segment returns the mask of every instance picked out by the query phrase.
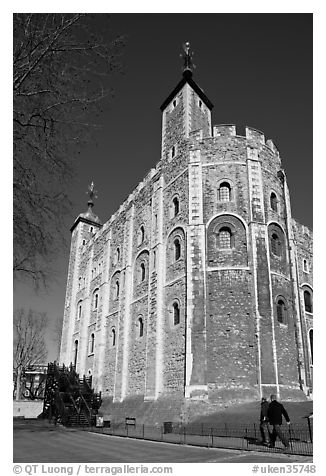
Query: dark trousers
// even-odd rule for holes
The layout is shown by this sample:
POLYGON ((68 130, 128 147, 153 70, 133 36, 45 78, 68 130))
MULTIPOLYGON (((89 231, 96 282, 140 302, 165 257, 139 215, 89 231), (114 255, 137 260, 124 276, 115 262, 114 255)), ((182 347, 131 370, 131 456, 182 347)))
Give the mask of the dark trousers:
POLYGON ((268 422, 264 421, 260 423, 260 432, 263 444, 264 443, 270 443, 270 438, 269 433, 268 422))
POLYGON ((281 427, 281 425, 273 425, 273 428, 270 440, 271 440, 271 446, 275 446, 275 442, 277 437, 279 437, 285 447, 288 447, 289 445, 289 440, 285 433, 283 431, 281 427))

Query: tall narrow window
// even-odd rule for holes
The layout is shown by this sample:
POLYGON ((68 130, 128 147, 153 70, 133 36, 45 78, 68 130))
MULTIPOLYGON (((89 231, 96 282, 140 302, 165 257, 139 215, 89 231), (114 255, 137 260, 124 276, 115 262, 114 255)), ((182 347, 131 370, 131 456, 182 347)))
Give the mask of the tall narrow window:
POLYGON ((270 196, 270 205, 273 211, 277 212, 277 198, 275 193, 273 191, 270 196))
POLYGON ((222 249, 230 249, 231 247, 231 230, 227 227, 222 227, 219 232, 218 236, 219 248, 222 249))
POLYGON ((117 298, 119 297, 120 287, 119 281, 117 280, 115 284, 115 297, 117 298))
POLYGON ((154 250, 153 253, 153 269, 157 268, 156 267, 156 250, 154 250))
POLYGON ((95 293, 94 296, 94 310, 97 310, 98 306, 98 293, 95 293))
POLYGON ((140 228, 139 235, 139 240, 140 244, 143 243, 143 242, 145 238, 145 230, 143 224, 140 228))
POLYGON ((180 241, 178 238, 174 240, 174 249, 175 261, 177 261, 181 256, 181 246, 180 241))
POLYGON ((311 357, 311 364, 313 364, 313 331, 314 330, 310 329, 309 334, 310 353, 311 357))
POLYGON ((178 325, 180 322, 180 311, 179 304, 176 302, 174 302, 173 305, 173 319, 174 325, 178 325))
POLYGON ((178 197, 174 197, 173 202, 173 211, 174 217, 178 215, 179 213, 179 201, 178 197))
POLYGON ((75 340, 74 345, 74 367, 76 368, 77 363, 78 351, 78 340, 75 340))
POLYGON ((81 289, 81 285, 82 279, 83 278, 79 277, 78 284, 78 289, 81 289))
POLYGON ((113 348, 116 344, 116 332, 114 328, 111 331, 111 344, 113 348))
POLYGON ((306 290, 304 292, 304 299, 305 311, 311 313, 313 312, 312 300, 312 296, 310 292, 306 290))
POLYGON ((280 256, 281 252, 281 243, 277 234, 275 233, 273 233, 271 237, 271 250, 274 255, 279 256, 280 256))
POLYGON ((176 147, 174 146, 172 146, 171 151, 171 157, 174 158, 176 153, 176 147))
POLYGON ((304 259, 303 262, 303 271, 306 273, 310 272, 309 271, 308 263, 306 259, 304 259))
POLYGON ((275 211, 273 212, 277 212, 277 198, 274 192, 272 192, 270 197, 270 201, 271 209, 275 211))
POLYGON ((116 252, 116 262, 117 264, 120 260, 120 249, 121 248, 117 247, 116 252))
POLYGON ((81 302, 78 306, 78 312, 77 316, 78 320, 80 320, 82 312, 82 307, 81 302))
POLYGON ((140 278, 142 282, 143 280, 144 282, 146 273, 145 269, 145 265, 146 264, 142 263, 140 265, 140 278))
POLYGON ((283 323, 285 323, 286 311, 285 303, 284 302, 282 299, 279 299, 277 303, 277 318, 278 322, 283 323))
POLYGON ((219 188, 218 195, 219 201, 230 201, 231 199, 231 188, 229 183, 225 182, 221 183, 219 188))
POLYGON ((94 353, 94 350, 95 336, 93 332, 90 337, 90 342, 89 353, 92 354, 94 353))
POLYGON ((143 336, 144 328, 143 319, 141 317, 138 319, 139 333, 139 337, 142 337, 143 336))

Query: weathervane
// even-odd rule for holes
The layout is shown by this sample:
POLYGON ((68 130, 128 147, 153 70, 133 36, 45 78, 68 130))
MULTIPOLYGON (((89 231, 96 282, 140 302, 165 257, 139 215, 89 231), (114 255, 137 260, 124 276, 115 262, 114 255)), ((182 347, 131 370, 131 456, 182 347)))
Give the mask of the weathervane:
POLYGON ((97 197, 97 192, 95 189, 95 188, 93 180, 89 186, 88 184, 88 192, 86 192, 88 195, 89 196, 88 205, 90 208, 93 207, 94 204, 93 199, 96 199, 97 197))
POLYGON ((182 45, 184 52, 185 53, 180 54, 180 57, 182 57, 184 61, 183 70, 184 73, 190 70, 191 74, 196 67, 193 63, 192 60, 192 58, 194 54, 191 50, 190 52, 190 44, 191 43, 187 42, 182 45))

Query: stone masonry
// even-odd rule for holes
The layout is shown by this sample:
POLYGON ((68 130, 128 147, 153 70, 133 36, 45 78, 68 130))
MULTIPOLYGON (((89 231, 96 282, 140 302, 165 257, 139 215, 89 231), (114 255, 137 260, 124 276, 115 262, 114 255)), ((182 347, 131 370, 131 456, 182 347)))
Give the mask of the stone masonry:
POLYGON ((274 392, 283 399, 301 399, 312 393, 312 335, 313 319, 312 296, 312 232, 292 218, 289 191, 279 152, 271 140, 265 140, 264 134, 247 126, 244 137, 237 134, 235 125, 211 125, 212 104, 192 78, 192 73, 188 68, 179 83, 162 105, 162 158, 104 225, 93 212, 93 202, 89 203, 88 211, 79 215, 73 225, 61 347, 60 363, 75 363, 78 373, 92 375, 94 387, 115 404, 135 397, 138 402, 161 401, 216 402, 253 400, 274 392))

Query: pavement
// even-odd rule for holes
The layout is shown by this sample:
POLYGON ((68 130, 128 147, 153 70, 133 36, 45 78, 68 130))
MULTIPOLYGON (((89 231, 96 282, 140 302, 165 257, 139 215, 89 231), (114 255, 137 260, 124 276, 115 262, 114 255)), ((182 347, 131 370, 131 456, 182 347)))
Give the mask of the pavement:
POLYGON ((273 454, 251 451, 198 447, 194 446, 144 440, 114 436, 58 427, 26 427, 22 426, 14 428, 13 439, 13 463, 146 463, 277 463, 311 463, 313 458, 288 454, 273 454))

